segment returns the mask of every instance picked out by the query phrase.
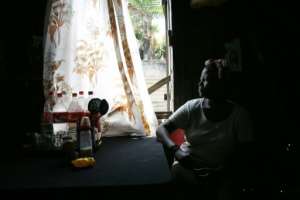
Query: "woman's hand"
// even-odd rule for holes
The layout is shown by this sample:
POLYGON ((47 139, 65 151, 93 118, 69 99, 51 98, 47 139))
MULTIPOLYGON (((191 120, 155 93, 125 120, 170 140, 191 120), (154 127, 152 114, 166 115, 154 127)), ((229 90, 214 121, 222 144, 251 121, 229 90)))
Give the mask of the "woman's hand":
POLYGON ((189 151, 184 151, 180 148, 178 148, 175 153, 174 155, 176 159, 182 166, 186 168, 191 169, 194 167, 193 160, 192 162, 191 156, 189 151))

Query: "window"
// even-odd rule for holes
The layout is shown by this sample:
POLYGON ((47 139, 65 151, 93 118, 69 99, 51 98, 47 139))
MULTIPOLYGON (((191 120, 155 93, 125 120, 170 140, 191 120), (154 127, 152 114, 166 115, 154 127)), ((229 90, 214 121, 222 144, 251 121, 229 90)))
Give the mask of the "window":
POLYGON ((173 102, 172 65, 173 67, 172 58, 172 48, 169 42, 169 33, 171 33, 171 9, 170 1, 152 0, 129 0, 129 10, 136 37, 138 41, 140 55, 142 62, 145 79, 155 112, 169 112, 173 110, 173 102))

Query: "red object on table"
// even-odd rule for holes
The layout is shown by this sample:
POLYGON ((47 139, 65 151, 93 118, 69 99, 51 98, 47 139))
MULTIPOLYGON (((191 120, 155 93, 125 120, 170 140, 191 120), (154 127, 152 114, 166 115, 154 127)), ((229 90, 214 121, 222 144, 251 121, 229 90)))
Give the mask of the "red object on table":
POLYGON ((171 139, 175 144, 180 146, 181 144, 185 142, 185 140, 184 136, 185 132, 184 129, 179 129, 181 128, 177 129, 170 134, 170 137, 171 139))

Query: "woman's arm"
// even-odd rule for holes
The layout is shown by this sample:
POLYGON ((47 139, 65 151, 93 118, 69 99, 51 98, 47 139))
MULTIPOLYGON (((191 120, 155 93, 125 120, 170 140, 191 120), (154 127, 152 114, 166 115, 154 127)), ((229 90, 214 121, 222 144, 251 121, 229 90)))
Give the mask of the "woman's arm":
POLYGON ((170 139, 170 133, 177 129, 175 126, 167 126, 163 124, 158 127, 156 134, 159 141, 162 142, 165 147, 165 148, 169 150, 168 156, 171 156, 171 158, 169 158, 170 166, 171 166, 174 157, 182 166, 186 168, 191 169, 194 167, 194 164, 191 159, 190 154, 189 152, 182 151, 182 149, 170 139))
POLYGON ((170 138, 170 134, 174 131, 179 128, 186 129, 188 125, 190 117, 189 116, 189 103, 187 102, 179 108, 163 123, 157 128, 156 133, 158 141, 162 142, 166 147, 170 148, 176 146, 176 145, 170 138))
POLYGON ((170 134, 179 128, 186 130, 188 126, 190 117, 189 116, 189 103, 186 103, 179 108, 163 123, 156 129, 157 140, 163 144, 165 152, 166 152, 169 163, 170 165, 173 161, 174 155, 178 161, 178 159, 176 155, 179 155, 180 149, 178 145, 170 138, 170 134))
POLYGON ((161 143, 167 147, 167 148, 172 150, 173 151, 177 150, 178 148, 178 146, 172 141, 170 137, 170 133, 177 129, 173 126, 166 126, 165 124, 161 124, 157 129, 156 132, 157 138, 159 142, 163 142, 161 143))

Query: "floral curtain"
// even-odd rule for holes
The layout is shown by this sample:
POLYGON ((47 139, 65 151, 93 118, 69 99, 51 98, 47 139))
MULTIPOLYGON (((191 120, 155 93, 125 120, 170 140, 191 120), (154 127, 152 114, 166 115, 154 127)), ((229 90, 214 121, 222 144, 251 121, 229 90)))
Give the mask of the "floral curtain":
POLYGON ((95 97, 108 100, 110 108, 107 114, 101 118, 102 132, 103 136, 115 136, 131 134, 144 135, 150 136, 154 134, 157 125, 157 121, 147 89, 143 75, 142 64, 139 56, 138 47, 131 23, 126 0, 52 0, 49 4, 47 11, 44 41, 44 95, 47 100, 48 94, 51 90, 55 94, 64 91, 67 96, 71 96, 72 92, 85 91, 94 91, 95 97))

